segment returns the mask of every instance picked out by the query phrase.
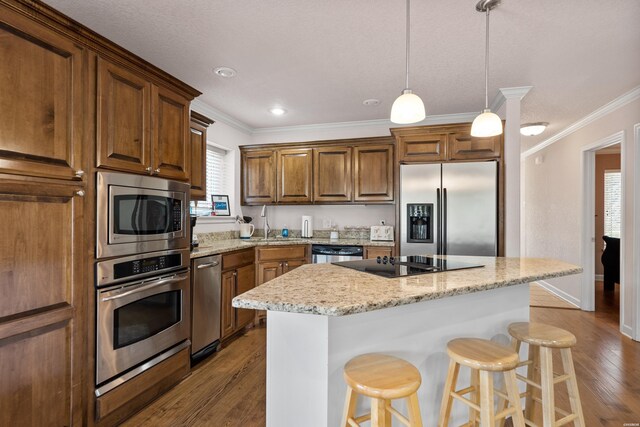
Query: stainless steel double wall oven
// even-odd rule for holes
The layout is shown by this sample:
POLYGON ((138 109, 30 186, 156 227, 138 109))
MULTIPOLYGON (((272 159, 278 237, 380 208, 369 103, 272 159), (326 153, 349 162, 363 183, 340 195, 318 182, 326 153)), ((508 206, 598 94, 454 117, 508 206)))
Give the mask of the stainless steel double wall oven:
POLYGON ((96 344, 96 394, 101 395, 125 381, 189 345, 190 321, 189 238, 188 221, 189 184, 157 178, 117 173, 97 172, 97 224, 96 303, 97 307, 96 344))

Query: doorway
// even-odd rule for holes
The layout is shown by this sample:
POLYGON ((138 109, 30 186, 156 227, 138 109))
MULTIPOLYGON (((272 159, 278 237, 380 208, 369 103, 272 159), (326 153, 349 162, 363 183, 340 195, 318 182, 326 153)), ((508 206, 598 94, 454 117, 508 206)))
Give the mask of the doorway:
POLYGON ((595 182, 594 195, 595 209, 594 213, 595 223, 594 235, 595 239, 595 256, 594 260, 595 272, 595 310, 601 318, 614 323, 620 323, 620 259, 622 191, 621 158, 621 144, 616 144, 595 151, 595 182))
MULTIPOLYGON (((624 212, 625 208, 624 185, 624 163, 625 155, 624 130, 582 148, 583 176, 583 221, 582 244, 583 276, 581 296, 581 310, 605 312, 612 322, 618 323, 621 331, 631 337, 631 331, 625 331, 623 327, 624 311, 624 245, 624 212), (609 233, 615 239, 619 239, 619 277, 614 278, 615 284, 607 290, 604 289, 605 269, 601 262, 604 246, 603 236, 609 233), (609 185, 610 194, 606 197, 609 206, 605 207, 606 184, 609 185)), ((608 278, 610 283, 612 277, 609 273, 608 278)))

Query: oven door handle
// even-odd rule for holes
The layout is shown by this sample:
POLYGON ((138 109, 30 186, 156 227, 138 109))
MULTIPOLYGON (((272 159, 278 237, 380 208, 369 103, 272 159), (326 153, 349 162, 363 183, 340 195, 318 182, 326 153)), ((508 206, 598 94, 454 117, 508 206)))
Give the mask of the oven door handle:
POLYGON ((188 274, 180 274, 182 275, 177 275, 167 278, 160 279, 141 286, 135 289, 124 292, 113 296, 102 298, 101 301, 104 302, 118 299, 126 296, 145 291, 149 289, 168 284, 182 281, 189 278, 188 274))

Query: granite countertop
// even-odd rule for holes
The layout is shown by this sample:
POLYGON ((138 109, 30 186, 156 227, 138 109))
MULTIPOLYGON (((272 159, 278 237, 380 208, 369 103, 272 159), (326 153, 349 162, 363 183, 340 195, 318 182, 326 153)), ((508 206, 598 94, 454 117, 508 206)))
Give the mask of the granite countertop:
POLYGON ((246 240, 238 239, 221 240, 209 243, 205 246, 201 246, 193 250, 190 256, 192 259, 210 255, 221 254, 232 251, 260 246, 298 245, 319 244, 349 246, 371 246, 392 247, 396 244, 392 241, 373 241, 362 239, 338 239, 334 240, 323 238, 271 238, 266 241, 260 238, 254 238, 246 240))
POLYGON ((485 265, 484 267, 390 279, 330 264, 310 264, 302 266, 234 298, 233 307, 334 316, 339 316, 365 312, 391 307, 527 283, 538 280, 580 273, 583 268, 553 259, 445 256, 444 258, 485 265))

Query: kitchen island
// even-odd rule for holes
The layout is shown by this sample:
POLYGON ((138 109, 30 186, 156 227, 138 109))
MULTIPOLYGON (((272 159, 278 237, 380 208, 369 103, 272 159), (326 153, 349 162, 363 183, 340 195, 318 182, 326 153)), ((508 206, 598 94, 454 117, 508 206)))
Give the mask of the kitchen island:
MULTIPOLYGON (((448 363, 445 344, 455 337, 480 337, 508 343, 507 324, 517 321, 527 321, 529 317, 529 281, 580 273, 582 268, 555 260, 522 258, 462 257, 450 256, 446 258, 485 265, 478 268, 389 279, 330 264, 305 265, 233 299, 234 307, 267 310, 267 426, 336 426, 340 423, 346 388, 342 375, 343 364, 356 355, 372 352, 382 352, 403 358, 414 364, 420 371, 423 383, 418 392, 424 425, 436 425, 448 363)), ((466 408, 454 406, 452 421, 460 425, 466 415, 466 408)), ((360 409, 368 408, 368 399, 360 399, 360 409)), ((461 371, 460 381, 468 381, 468 372, 461 371)), ((399 410, 405 411, 403 402, 395 402, 399 410)))

